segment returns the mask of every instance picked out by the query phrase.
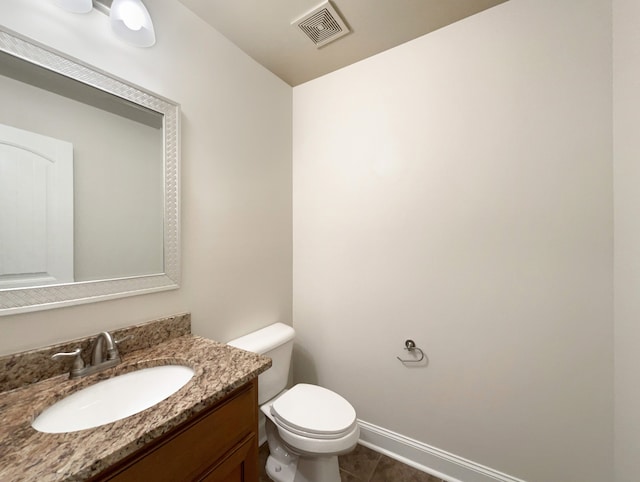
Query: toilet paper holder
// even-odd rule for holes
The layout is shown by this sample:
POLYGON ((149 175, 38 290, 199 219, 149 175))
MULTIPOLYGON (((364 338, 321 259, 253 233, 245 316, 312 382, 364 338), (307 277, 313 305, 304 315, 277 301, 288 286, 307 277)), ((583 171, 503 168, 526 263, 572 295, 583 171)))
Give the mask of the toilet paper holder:
POLYGON ((422 361, 425 357, 423 350, 416 346, 415 342, 408 338, 405 342, 405 348, 410 354, 416 351, 420 353, 420 358, 416 359, 403 359, 398 356, 396 358, 403 363, 417 363, 422 361))

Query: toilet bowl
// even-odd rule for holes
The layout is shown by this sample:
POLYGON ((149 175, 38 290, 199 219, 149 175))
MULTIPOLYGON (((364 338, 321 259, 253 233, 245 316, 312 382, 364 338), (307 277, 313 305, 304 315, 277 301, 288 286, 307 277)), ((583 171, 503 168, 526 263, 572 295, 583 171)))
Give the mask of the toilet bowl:
POLYGON ((280 322, 227 343, 232 346, 272 357, 272 368, 259 376, 258 396, 261 414, 260 443, 266 438, 270 453, 266 465, 267 475, 276 482, 340 482, 338 455, 350 452, 357 444, 359 433, 355 410, 347 400, 331 390, 315 385, 301 383, 285 390, 288 377, 294 334, 294 329, 280 322))

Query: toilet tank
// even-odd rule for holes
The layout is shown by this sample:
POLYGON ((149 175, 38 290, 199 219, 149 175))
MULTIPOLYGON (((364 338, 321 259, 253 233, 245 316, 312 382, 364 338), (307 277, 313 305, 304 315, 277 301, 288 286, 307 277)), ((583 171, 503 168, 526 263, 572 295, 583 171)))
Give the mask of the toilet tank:
POLYGON ((272 367, 258 376, 258 401, 260 405, 274 397, 284 389, 287 385, 295 332, 293 328, 282 323, 276 323, 266 327, 230 341, 226 344, 231 346, 270 357, 272 361, 272 367))

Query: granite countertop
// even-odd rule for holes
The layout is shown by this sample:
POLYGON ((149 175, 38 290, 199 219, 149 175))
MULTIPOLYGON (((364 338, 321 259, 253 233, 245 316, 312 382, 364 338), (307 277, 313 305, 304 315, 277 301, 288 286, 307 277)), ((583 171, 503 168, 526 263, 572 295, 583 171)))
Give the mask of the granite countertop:
POLYGON ((123 361, 118 366, 84 378, 71 380, 67 374, 55 376, 23 387, 0 393, 0 481, 36 480, 40 482, 53 481, 80 481, 95 475, 224 397, 270 367, 270 359, 197 336, 186 335, 171 339, 152 347, 137 350, 122 355, 123 361), (129 417, 103 426, 71 433, 55 434, 40 433, 30 426, 34 418, 47 407, 67 395, 103 379, 142 368, 166 364, 182 364, 194 369, 195 375, 185 386, 165 400, 144 411, 129 417))

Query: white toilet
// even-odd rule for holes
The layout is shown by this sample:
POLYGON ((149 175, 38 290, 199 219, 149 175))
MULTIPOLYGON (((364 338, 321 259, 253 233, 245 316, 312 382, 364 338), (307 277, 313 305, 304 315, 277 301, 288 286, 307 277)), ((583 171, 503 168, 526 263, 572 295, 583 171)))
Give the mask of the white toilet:
POLYGON ((270 357, 272 361, 272 367, 259 376, 258 400, 264 416, 260 415, 260 444, 264 443, 265 433, 270 452, 266 465, 267 474, 274 482, 340 482, 338 455, 350 452, 356 446, 359 436, 355 410, 347 400, 332 391, 315 385, 299 384, 286 391, 295 331, 289 325, 277 323, 231 341, 228 345, 270 357))

